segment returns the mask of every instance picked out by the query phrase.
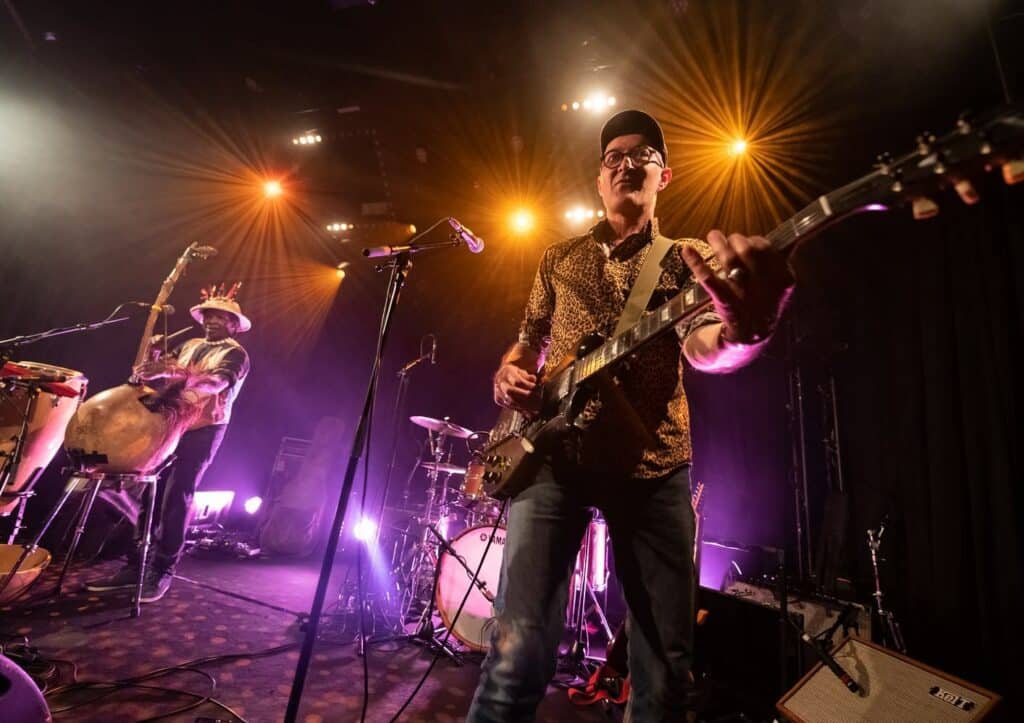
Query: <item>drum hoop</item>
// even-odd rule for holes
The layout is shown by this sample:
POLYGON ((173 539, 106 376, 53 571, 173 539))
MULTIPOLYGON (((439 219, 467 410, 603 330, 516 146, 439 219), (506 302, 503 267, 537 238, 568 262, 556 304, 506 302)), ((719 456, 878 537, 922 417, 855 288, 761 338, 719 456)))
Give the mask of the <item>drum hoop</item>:
MULTIPOLYGON (((469 648, 477 652, 486 652, 487 647, 470 640, 465 639, 456 629, 451 626, 451 619, 441 604, 441 586, 439 582, 436 587, 434 603, 445 627, 449 630, 450 634, 469 648)), ((507 531, 504 525, 482 524, 467 528, 450 540, 448 544, 452 545, 464 536, 478 529, 486 529, 493 530, 496 534, 497 530, 507 531)), ((437 573, 440 577, 441 566, 444 556, 448 555, 447 551, 442 550, 437 560, 437 573)))
POLYGON ((11 364, 29 369, 34 369, 52 371, 69 376, 67 382, 80 378, 84 378, 84 373, 80 371, 52 364, 42 362, 26 361, 18 361, 11 364))

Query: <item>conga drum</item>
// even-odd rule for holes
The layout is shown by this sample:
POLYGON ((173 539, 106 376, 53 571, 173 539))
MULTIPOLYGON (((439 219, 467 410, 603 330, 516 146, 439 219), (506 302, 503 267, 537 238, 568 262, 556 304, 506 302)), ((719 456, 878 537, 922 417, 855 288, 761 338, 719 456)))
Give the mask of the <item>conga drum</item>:
MULTIPOLYGON (((21 432, 24 416, 28 413, 28 423, 19 466, 13 478, 7 479, 7 484, 0 498, 0 516, 6 516, 17 507, 19 498, 15 493, 29 491, 62 445, 66 428, 85 394, 87 379, 81 372, 56 366, 33 362, 8 362, 3 368, 0 377, 4 380, 6 403, 0 404, 0 454, 9 455, 15 451, 17 437, 21 432), (36 383, 28 381, 35 378, 64 380, 36 383)), ((13 460, 4 456, 4 477, 8 476, 13 460)))

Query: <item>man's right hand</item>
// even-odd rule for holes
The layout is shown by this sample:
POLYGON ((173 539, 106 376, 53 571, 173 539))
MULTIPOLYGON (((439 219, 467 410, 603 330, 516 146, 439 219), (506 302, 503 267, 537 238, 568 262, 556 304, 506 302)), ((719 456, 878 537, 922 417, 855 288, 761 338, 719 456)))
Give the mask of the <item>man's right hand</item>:
POLYGON ((170 379, 176 381, 183 379, 187 376, 187 371, 172 361, 165 361, 161 360, 144 362, 133 369, 134 375, 142 381, 154 381, 162 379, 170 379))
POLYGON ((532 373, 513 363, 505 363, 500 367, 495 375, 493 388, 494 400, 497 405, 508 408, 529 412, 535 411, 536 405, 533 394, 537 386, 537 375, 532 373))

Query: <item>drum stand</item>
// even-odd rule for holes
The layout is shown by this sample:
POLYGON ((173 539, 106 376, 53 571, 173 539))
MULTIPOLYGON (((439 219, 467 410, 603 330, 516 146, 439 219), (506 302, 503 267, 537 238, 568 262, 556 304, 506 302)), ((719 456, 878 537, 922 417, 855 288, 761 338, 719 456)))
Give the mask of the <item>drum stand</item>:
POLYGON ((63 583, 79 543, 96 498, 104 483, 114 483, 120 487, 125 484, 140 483, 145 485, 146 504, 143 515, 143 534, 139 542, 139 575, 132 603, 131 617, 139 617, 141 613, 141 598, 145 572, 151 544, 157 485, 160 471, 173 461, 173 457, 158 470, 148 473, 133 473, 119 474, 99 472, 71 472, 62 495, 34 538, 24 548, 16 563, 0 583, 0 594, 4 591, 29 556, 39 547, 39 543, 70 497, 80 487, 84 495, 75 516, 75 532, 56 585, 56 596, 61 597, 63 583))
MULTIPOLYGON (((435 438, 434 433, 428 430, 428 437, 430 452, 436 464, 427 473, 430 481, 427 491, 427 499, 422 517, 415 519, 423 528, 421 538, 411 551, 411 563, 407 570, 399 569, 399 577, 408 581, 401 608, 401 619, 403 624, 408 621, 417 602, 423 603, 423 610, 432 609, 434 596, 436 592, 436 572, 432 573, 427 572, 431 567, 431 555, 435 561, 439 559, 439 549, 437 543, 433 542, 430 526, 436 521, 445 520, 446 525, 449 516, 448 487, 447 483, 439 485, 440 473, 438 466, 446 456, 445 444, 447 436, 440 432, 435 438), (423 601, 428 575, 434 578, 429 598, 423 601)), ((418 623, 422 626, 424 622, 421 610, 418 623)), ((447 538, 447 528, 440 536, 447 538)))
MULTIPOLYGON (((566 653, 560 656, 560 669, 585 682, 593 672, 587 661, 601 660, 590 656, 589 635, 586 630, 586 620, 588 612, 593 611, 597 614, 606 637, 610 642, 614 635, 603 609, 594 592, 590 578, 593 526, 588 524, 579 559, 579 584, 572 580, 571 596, 567 616, 567 624, 573 629, 573 641, 566 653)), ((580 680, 570 680, 568 686, 578 684, 580 680)), ((573 572, 573 578, 577 578, 577 573, 573 572)))
MULTIPOLYGON (((27 387, 29 398, 22 416, 20 427, 13 450, 1 456, 5 457, 0 468, 0 501, 9 484, 16 482, 21 463, 30 420, 35 410, 39 395, 39 383, 24 384, 16 379, 10 380, 5 379, 0 386, 0 393, 8 396, 7 386, 21 385, 27 387)), ((13 545, 18 534, 22 528, 22 522, 27 501, 34 493, 30 491, 35 480, 31 478, 25 490, 9 495, 18 498, 13 527, 6 542, 13 545)), ((6 581, 0 588, 0 594, 6 586, 6 581)))

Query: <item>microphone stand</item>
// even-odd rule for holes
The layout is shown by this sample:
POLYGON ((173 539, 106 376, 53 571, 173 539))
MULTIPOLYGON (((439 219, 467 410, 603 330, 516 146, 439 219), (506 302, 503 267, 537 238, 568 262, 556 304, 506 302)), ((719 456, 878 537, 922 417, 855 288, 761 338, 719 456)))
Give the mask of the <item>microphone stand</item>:
POLYGON ((11 351, 15 348, 33 343, 57 336, 85 331, 90 331, 129 320, 131 316, 113 317, 125 305, 122 304, 107 318, 98 322, 85 322, 65 327, 56 328, 36 333, 12 337, 0 341, 0 361, 4 361, 10 358, 11 351))
MULTIPOLYGON (((411 255, 416 252, 456 245, 458 243, 447 243, 416 246, 412 243, 445 222, 446 217, 408 241, 411 248, 393 247, 395 253, 386 254, 392 259, 376 268, 379 270, 391 269, 378 335, 376 351, 362 411, 359 419, 333 521, 329 532, 317 586, 311 607, 285 714, 285 723, 295 723, 319 627, 331 571, 349 502, 359 462, 365 450, 367 433, 374 403, 382 358, 394 311, 411 266, 411 255)), ((361 613, 363 601, 359 601, 361 613)))
POLYGON ((428 359, 431 355, 421 353, 416 359, 403 366, 397 373, 399 380, 393 410, 392 445, 390 458, 385 477, 384 486, 377 518, 377 525, 375 539, 379 541, 386 504, 398 451, 398 439, 404 401, 408 386, 410 371, 421 363, 428 359))

